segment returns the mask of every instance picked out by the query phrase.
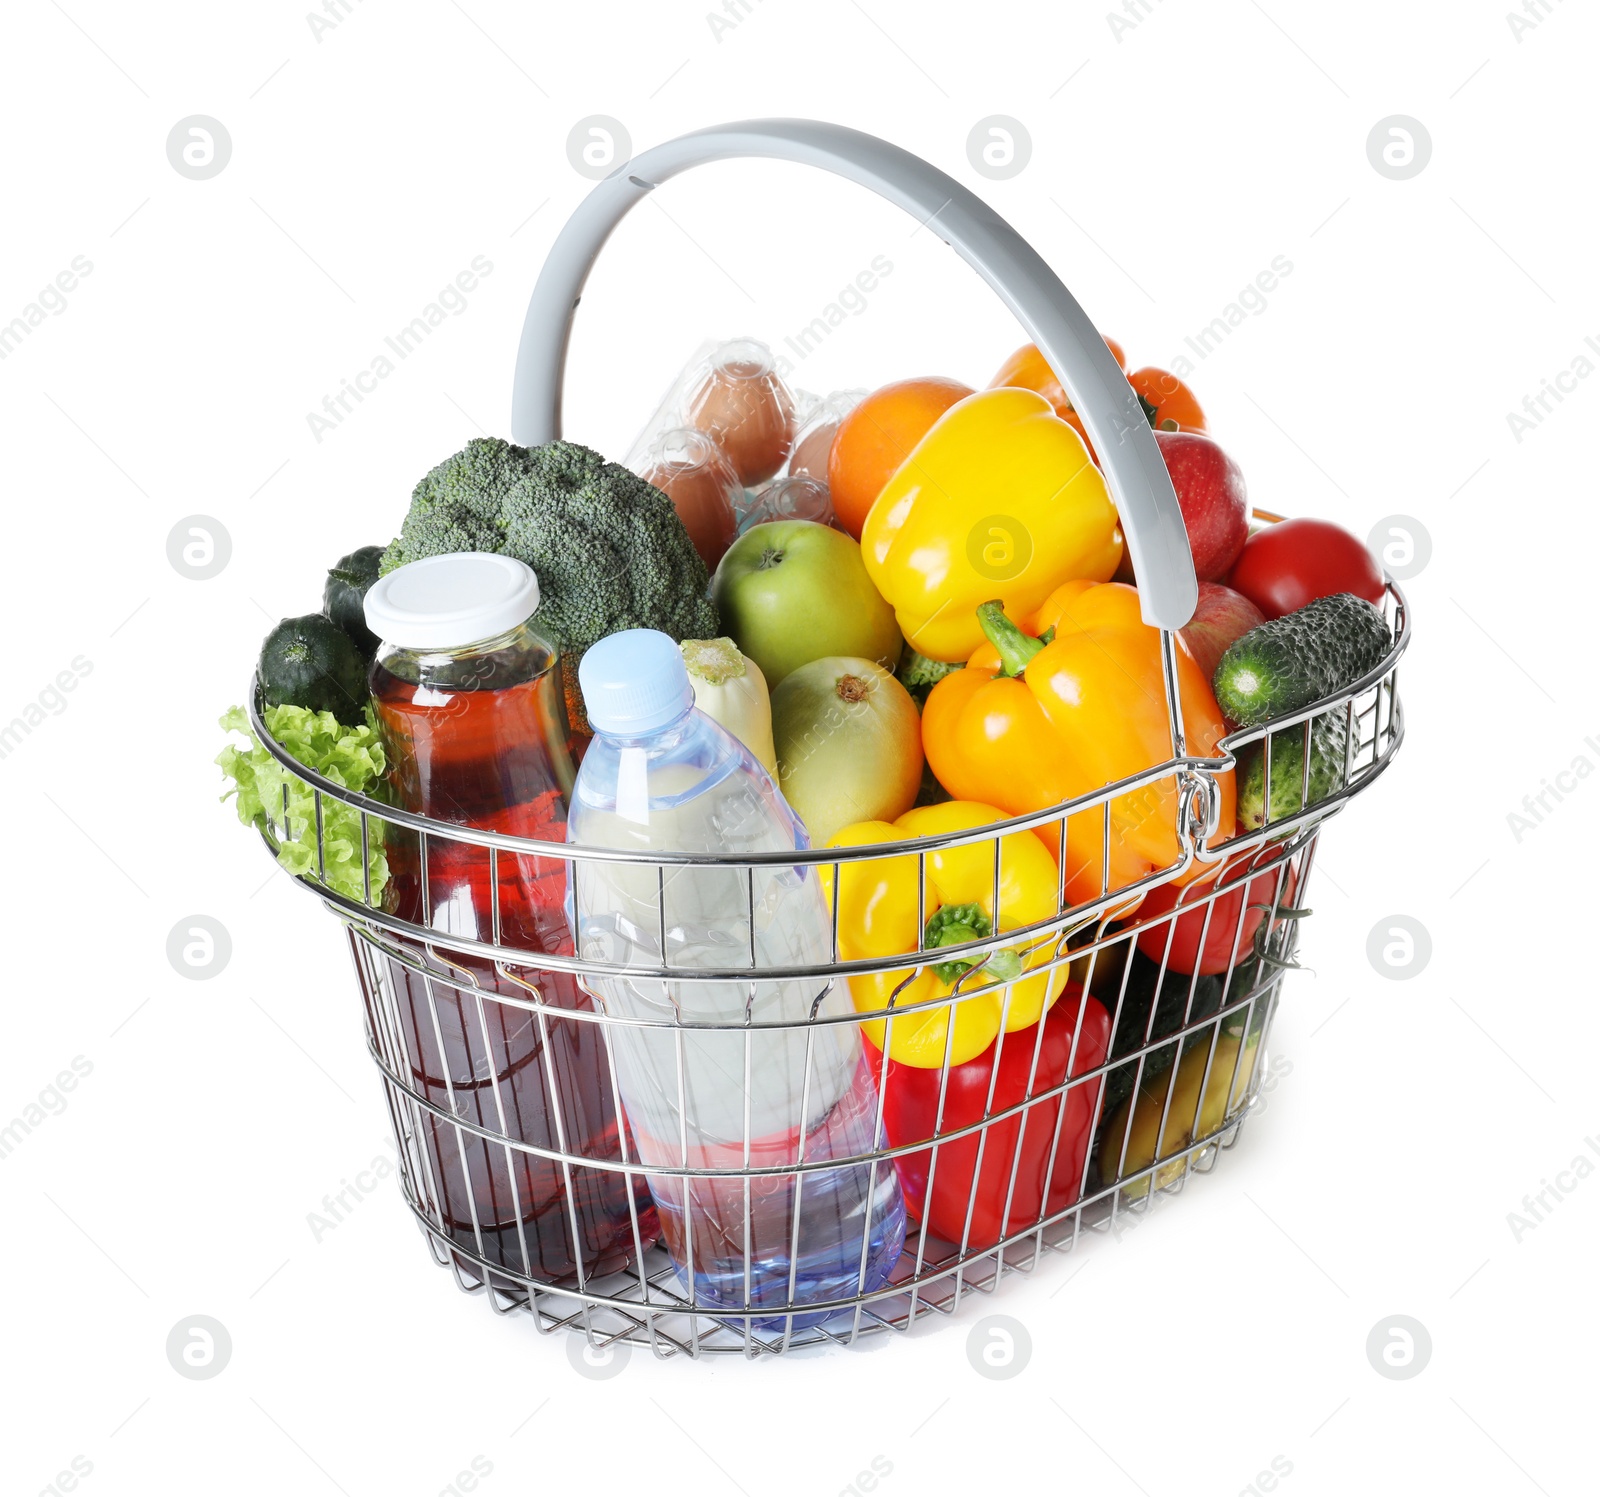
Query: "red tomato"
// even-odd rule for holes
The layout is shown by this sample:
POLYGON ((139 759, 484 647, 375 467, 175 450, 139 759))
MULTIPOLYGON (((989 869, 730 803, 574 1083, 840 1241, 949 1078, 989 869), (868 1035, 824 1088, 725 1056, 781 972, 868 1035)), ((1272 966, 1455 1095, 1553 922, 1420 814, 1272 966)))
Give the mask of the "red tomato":
POLYGON ((1334 523, 1310 518, 1295 518, 1266 526, 1247 541, 1225 582, 1258 606, 1269 621, 1296 611, 1317 598, 1347 591, 1378 605, 1384 597, 1383 577, 1372 555, 1358 538, 1334 523))
MULTIPOLYGON (((1076 1202, 1101 1093, 1101 1077, 1065 1091, 1038 1103, 1009 1118, 939 1146, 936 1167, 928 1150, 897 1156, 896 1163, 909 1211, 926 1219, 931 1234, 959 1245, 965 1231, 968 1250, 985 1248, 1076 1202)), ((883 1123, 890 1144, 897 1147, 934 1137, 936 1126, 944 1133, 980 1122, 987 1113, 1009 1109, 1066 1081, 1070 1056, 1073 1076, 1088 1072, 1106 1060, 1111 1022, 1104 1006, 1071 981, 1045 1017, 1042 1042, 1038 1024, 1007 1034, 974 1059, 950 1068, 940 1114, 941 1070, 888 1062, 883 1123)), ((883 1063, 880 1054, 866 1042, 875 1071, 883 1063)))
MULTIPOLYGON (((1170 883, 1155 886, 1146 896, 1135 917, 1138 921, 1150 920, 1178 907, 1194 906, 1189 912, 1141 931, 1136 941, 1141 952, 1159 963, 1165 955, 1169 970, 1184 974, 1218 975, 1227 971, 1231 961, 1244 961, 1250 954, 1255 935, 1267 912, 1258 906, 1271 905, 1280 872, 1275 867, 1231 891, 1207 901, 1214 884, 1231 880, 1241 869, 1227 870, 1215 880, 1183 886, 1170 883)), ((1289 903, 1287 884, 1282 903, 1289 903)))

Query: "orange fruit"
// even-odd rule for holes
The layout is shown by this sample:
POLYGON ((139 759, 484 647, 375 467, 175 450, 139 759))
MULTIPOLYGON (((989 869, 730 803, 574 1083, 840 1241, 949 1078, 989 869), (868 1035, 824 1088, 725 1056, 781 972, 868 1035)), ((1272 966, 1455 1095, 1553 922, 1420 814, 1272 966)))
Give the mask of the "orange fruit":
POLYGON ((926 377, 893 382, 865 397, 840 423, 828 457, 828 480, 836 522, 858 540, 866 518, 884 485, 943 412, 975 391, 960 382, 940 377, 926 377))

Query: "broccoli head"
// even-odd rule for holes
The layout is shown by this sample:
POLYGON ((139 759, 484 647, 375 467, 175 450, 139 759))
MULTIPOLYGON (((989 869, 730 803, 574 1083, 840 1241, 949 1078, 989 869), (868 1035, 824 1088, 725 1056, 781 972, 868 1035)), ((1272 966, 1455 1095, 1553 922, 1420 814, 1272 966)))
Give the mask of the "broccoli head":
POLYGON ((920 710, 934 685, 945 676, 962 668, 961 663, 946 663, 932 660, 917 651, 907 642, 903 648, 897 671, 897 678, 907 690, 920 710))
POLYGON ((527 562, 540 583, 539 625, 562 647, 569 683, 585 649, 607 635, 628 628, 656 628, 678 641, 717 635, 717 618, 707 595, 708 573, 668 496, 638 476, 583 446, 559 440, 528 449, 494 438, 477 439, 428 473, 416 486, 400 536, 386 549, 379 568, 384 573, 410 561, 443 553, 473 550, 499 552, 527 562))

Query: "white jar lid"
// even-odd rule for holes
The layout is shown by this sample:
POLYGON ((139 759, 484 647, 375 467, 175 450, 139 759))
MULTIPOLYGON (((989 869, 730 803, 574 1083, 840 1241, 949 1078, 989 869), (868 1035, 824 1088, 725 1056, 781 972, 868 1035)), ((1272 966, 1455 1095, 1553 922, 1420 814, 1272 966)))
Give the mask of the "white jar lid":
POLYGON ((540 598, 538 581, 532 569, 519 559, 492 553, 469 552, 445 554, 408 563, 379 578, 365 594, 364 611, 367 627, 385 643, 413 650, 458 648, 497 636, 525 622, 536 611, 540 598))

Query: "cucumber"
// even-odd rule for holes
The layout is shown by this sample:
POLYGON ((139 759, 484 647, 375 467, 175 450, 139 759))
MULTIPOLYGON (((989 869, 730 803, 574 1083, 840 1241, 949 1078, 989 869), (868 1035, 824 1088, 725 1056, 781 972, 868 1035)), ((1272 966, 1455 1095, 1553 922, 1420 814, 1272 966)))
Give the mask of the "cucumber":
POLYGON ((316 712, 327 711, 346 726, 361 725, 369 696, 366 664, 352 639, 322 613, 284 619, 265 638, 259 655, 257 676, 268 705, 294 705, 316 712))
MULTIPOLYGON (((1344 710, 1337 710, 1311 720, 1311 768, 1305 803, 1311 806, 1343 788, 1348 731, 1344 710)), ((1270 820, 1275 821, 1300 813, 1304 765, 1305 723, 1271 734, 1271 793, 1270 820)), ((1238 820, 1242 826, 1253 830, 1263 826, 1264 756, 1262 743, 1256 742, 1240 750, 1240 761, 1236 774, 1238 820)))
POLYGON ((1376 668, 1388 653, 1392 639, 1382 612, 1371 603, 1347 592, 1317 599, 1293 613, 1258 626, 1229 646, 1219 663, 1213 682, 1217 702, 1231 722, 1254 727, 1334 694, 1376 668))

